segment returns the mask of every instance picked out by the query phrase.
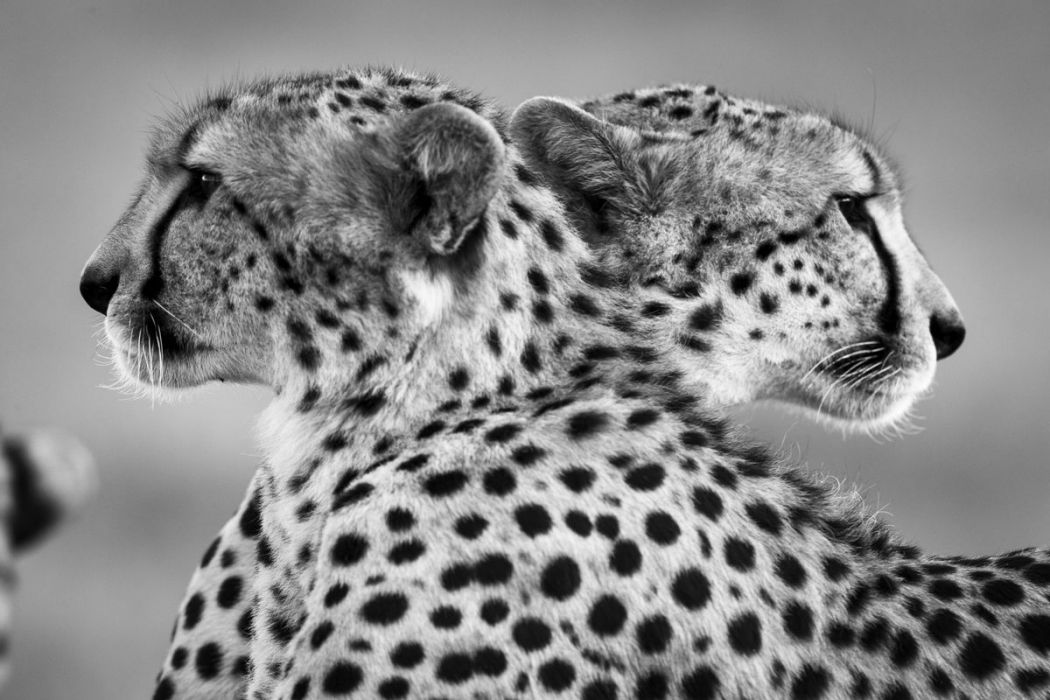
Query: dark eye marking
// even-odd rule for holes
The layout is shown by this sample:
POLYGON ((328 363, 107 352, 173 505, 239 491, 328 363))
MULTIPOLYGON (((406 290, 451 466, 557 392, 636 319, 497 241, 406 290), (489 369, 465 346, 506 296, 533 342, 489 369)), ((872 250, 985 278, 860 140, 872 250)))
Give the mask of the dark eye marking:
POLYGON ((898 266, 894 256, 887 247, 876 224, 867 209, 866 202, 880 194, 876 192, 868 195, 848 194, 838 194, 831 196, 843 217, 853 230, 865 234, 871 241, 877 255, 884 268, 887 286, 886 295, 878 315, 879 328, 887 335, 894 337, 901 329, 901 316, 899 306, 900 283, 898 266))

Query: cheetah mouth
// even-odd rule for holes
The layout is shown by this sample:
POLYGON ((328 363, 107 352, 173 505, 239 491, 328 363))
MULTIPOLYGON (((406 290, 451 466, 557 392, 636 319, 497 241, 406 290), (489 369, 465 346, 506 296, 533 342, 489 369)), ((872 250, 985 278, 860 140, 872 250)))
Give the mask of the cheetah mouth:
POLYGON ((886 339, 873 336, 837 348, 819 360, 803 377, 804 395, 801 403, 820 417, 847 431, 884 431, 907 421, 912 406, 928 389, 932 380, 931 374, 923 368, 910 365, 906 349, 900 349, 886 339))
POLYGON ((873 336, 838 348, 821 358, 809 371, 806 376, 816 373, 823 375, 842 388, 856 388, 875 393, 879 388, 887 385, 904 371, 900 364, 897 351, 882 338, 873 336))
POLYGON ((107 316, 105 325, 112 364, 116 367, 119 378, 114 388, 131 390, 135 394, 142 387, 151 388, 188 386, 200 383, 192 378, 199 370, 205 358, 217 349, 212 345, 189 336, 186 332, 171 326, 153 314, 143 314, 135 318, 133 323, 120 322, 107 316))

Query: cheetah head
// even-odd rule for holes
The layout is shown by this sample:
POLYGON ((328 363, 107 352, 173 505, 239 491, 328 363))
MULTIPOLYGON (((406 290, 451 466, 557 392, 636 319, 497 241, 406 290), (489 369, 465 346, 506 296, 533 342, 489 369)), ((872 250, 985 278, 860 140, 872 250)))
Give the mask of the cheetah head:
POLYGON ((394 353, 440 316, 451 293, 440 270, 452 265, 470 266, 474 225, 499 187, 506 150, 490 118, 496 110, 476 97, 428 78, 383 69, 362 72, 266 81, 231 90, 179 113, 156 131, 148 154, 146 176, 133 202, 88 261, 79 286, 88 305, 106 315, 105 328, 120 374, 142 387, 181 388, 217 379, 262 383, 279 388, 293 379, 318 385, 345 384, 343 375, 362 377, 382 362, 377 350, 394 353))
POLYGON ((860 135, 818 114, 788 110, 727 97, 710 88, 678 87, 584 103, 589 112, 557 99, 535 98, 521 105, 512 118, 512 133, 534 165, 559 189, 599 261, 638 297, 641 314, 653 333, 678 350, 685 370, 707 385, 712 402, 727 405, 770 398, 805 408, 844 428, 874 430, 893 425, 931 385, 936 361, 953 353, 963 340, 965 326, 950 294, 909 237, 902 218, 899 182, 886 158, 860 135))

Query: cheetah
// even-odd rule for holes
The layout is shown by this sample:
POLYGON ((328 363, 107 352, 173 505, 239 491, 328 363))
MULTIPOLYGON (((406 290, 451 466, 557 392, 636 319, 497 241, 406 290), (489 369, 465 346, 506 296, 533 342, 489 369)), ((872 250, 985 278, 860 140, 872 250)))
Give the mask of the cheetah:
MULTIPOLYGON (((723 403, 773 397, 864 426, 897 419, 928 385, 935 359, 957 349, 964 330, 953 301, 905 236, 890 167, 861 137, 817 115, 765 107, 742 122, 772 164, 769 178, 738 179, 737 136, 711 161, 703 133, 618 124, 554 99, 530 100, 510 118, 475 94, 402 70, 368 69, 269 80, 230 88, 171 118, 154 136, 146 180, 132 205, 90 259, 80 282, 87 303, 103 314, 119 367, 133 380, 175 389, 221 379, 267 383, 276 395, 260 421, 266 458, 240 511, 206 553, 179 618, 154 698, 504 697, 1002 697, 1044 691, 1050 681, 1050 552, 1029 550, 980 559, 926 555, 865 514, 857 499, 739 436, 719 414, 723 403)), ((662 99, 695 103, 703 89, 678 88, 662 99)))
POLYGON ((4 533, 0 540, 0 687, 6 684, 11 672, 10 647, 13 606, 17 576, 14 564, 14 557, 41 543, 59 523, 67 520, 82 508, 95 490, 94 462, 85 447, 60 431, 39 430, 24 433, 5 434, 0 437, 0 516, 4 524, 4 533))

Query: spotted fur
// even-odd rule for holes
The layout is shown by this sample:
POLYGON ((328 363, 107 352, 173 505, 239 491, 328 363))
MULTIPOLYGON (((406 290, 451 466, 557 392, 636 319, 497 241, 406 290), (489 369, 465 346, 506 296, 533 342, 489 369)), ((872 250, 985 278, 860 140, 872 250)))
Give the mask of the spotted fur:
MULTIPOLYGON (((267 462, 256 474, 245 504, 204 556, 176 625, 154 697, 916 697, 938 692, 959 698, 1037 692, 1050 680, 1050 554, 1039 550, 979 559, 929 557, 865 514, 854 498, 736 436, 718 414, 720 361, 712 349, 753 329, 744 310, 787 314, 787 302, 741 252, 769 248, 742 227, 739 237, 707 232, 708 205, 690 186, 728 162, 732 231, 746 216, 748 183, 731 175, 738 162, 703 160, 695 137, 596 121, 570 104, 532 101, 515 114, 508 133, 501 112, 467 93, 429 78, 390 70, 344 71, 240 86, 175 118, 156 138, 142 194, 95 254, 81 282, 92 305, 107 314, 106 328, 126 374, 172 388, 223 378, 262 382, 275 388, 261 430, 267 462), (678 254, 696 239, 712 234, 692 287, 678 254)), ((881 258, 852 240, 856 219, 832 203, 836 190, 816 194, 784 184, 777 197, 817 203, 828 220, 799 228, 759 227, 777 246, 763 261, 775 265, 782 249, 854 251, 859 262, 881 258)), ((741 379, 742 395, 799 401, 812 342, 781 343, 779 364, 792 367, 777 389, 767 360, 741 379)), ((935 351, 928 316, 925 336, 904 332, 907 315, 954 310, 945 291, 924 298, 900 278, 898 329, 878 328, 880 340, 929 358, 935 351)), ((882 266, 840 289, 837 313, 858 318, 854 332, 878 324, 890 283, 882 266)), ((850 420, 868 421, 894 409, 884 400, 873 414, 847 413, 850 420)), ((913 401, 917 382, 896 389, 913 401)))

